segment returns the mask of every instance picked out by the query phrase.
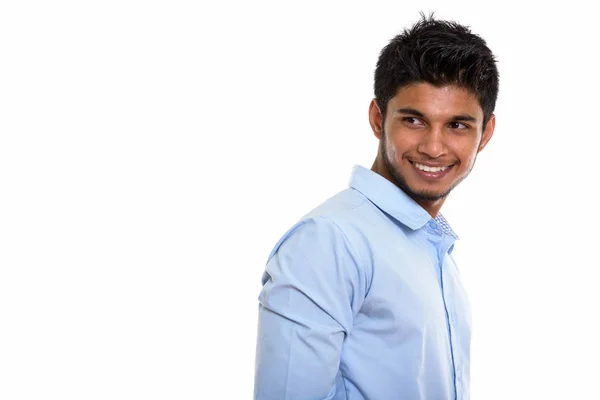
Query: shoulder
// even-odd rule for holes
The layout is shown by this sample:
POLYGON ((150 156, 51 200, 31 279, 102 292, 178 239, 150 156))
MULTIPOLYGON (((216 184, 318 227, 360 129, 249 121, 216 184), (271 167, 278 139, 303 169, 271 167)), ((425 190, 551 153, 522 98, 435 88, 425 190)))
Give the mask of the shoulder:
POLYGON ((375 206, 361 193, 351 188, 348 188, 331 197, 305 215, 286 231, 275 245, 269 255, 267 262, 279 251, 299 253, 303 252, 345 254, 346 259, 350 259, 361 269, 366 270, 370 269, 366 263, 368 251, 368 243, 365 239, 368 234, 370 217, 370 213, 377 212, 375 206))

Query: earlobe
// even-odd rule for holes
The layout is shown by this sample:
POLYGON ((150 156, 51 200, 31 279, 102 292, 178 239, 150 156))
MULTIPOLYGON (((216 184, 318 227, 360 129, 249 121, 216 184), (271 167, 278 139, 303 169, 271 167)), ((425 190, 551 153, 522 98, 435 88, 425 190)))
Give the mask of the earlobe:
POLYGON ((369 122, 371 127, 374 134, 378 139, 382 139, 382 126, 383 122, 382 119, 382 115, 378 105, 376 99, 372 99, 369 108, 369 122))
POLYGON ((483 131, 481 140, 479 146, 478 152, 482 151, 485 147, 493 135, 494 132, 496 119, 494 114, 492 114, 483 131))

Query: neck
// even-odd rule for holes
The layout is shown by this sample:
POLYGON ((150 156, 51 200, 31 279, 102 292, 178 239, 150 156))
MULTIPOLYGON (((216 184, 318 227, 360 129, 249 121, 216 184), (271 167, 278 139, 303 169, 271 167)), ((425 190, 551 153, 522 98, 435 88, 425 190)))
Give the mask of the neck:
POLYGON ((436 218, 446 199, 446 197, 436 200, 423 200, 412 195, 403 188, 393 177, 386 166, 381 157, 377 157, 374 162, 371 168, 372 171, 377 173, 385 178, 407 194, 414 201, 426 211, 427 211, 430 216, 435 219, 436 218))

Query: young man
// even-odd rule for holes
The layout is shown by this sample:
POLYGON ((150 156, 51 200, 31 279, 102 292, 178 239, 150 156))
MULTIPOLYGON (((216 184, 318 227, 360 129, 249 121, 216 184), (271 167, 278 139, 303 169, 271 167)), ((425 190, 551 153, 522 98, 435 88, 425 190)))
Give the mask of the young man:
POLYGON ((415 400, 468 399, 471 326, 469 305, 451 254, 457 236, 439 211, 451 190, 469 174, 479 153, 492 137, 495 124, 494 110, 498 89, 498 73, 494 56, 483 40, 461 25, 424 16, 419 22, 390 41, 380 54, 375 73, 375 97, 369 107, 370 126, 379 142, 378 154, 370 170, 358 166, 354 168, 349 187, 307 214, 280 239, 269 257, 259 298, 259 321, 255 384, 255 399, 406 399, 415 400))

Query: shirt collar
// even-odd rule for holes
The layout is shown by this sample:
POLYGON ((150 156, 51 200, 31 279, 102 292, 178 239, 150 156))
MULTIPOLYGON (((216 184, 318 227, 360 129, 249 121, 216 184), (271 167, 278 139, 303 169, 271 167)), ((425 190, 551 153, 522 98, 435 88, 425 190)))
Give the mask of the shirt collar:
POLYGON ((459 238, 443 215, 439 212, 437 216, 435 219, 436 221, 439 225, 443 233, 444 233, 453 237, 453 238, 458 240, 459 238))
MULTIPOLYGON (((370 201, 383 211, 411 229, 415 230, 423 227, 428 221, 433 220, 426 210, 424 209, 403 191, 385 178, 377 173, 356 164, 353 169, 350 181, 349 186, 365 195, 370 201)), ((458 238, 446 220, 440 212, 435 220, 439 225, 443 232, 452 236, 456 239, 458 238)))
POLYGON ((432 218, 426 211, 398 187, 379 174, 375 172, 355 164, 350 181, 349 186, 357 190, 367 197, 376 206, 406 226, 414 230, 421 228, 432 218))

